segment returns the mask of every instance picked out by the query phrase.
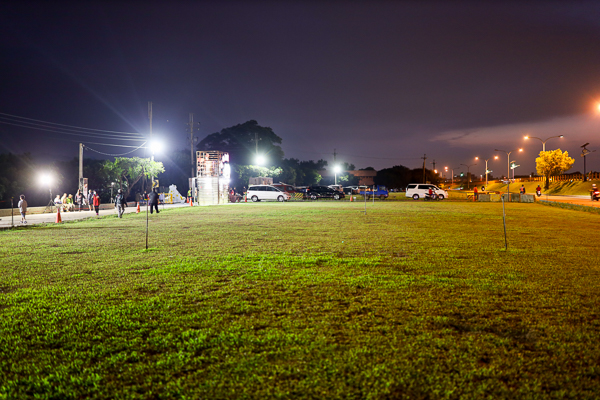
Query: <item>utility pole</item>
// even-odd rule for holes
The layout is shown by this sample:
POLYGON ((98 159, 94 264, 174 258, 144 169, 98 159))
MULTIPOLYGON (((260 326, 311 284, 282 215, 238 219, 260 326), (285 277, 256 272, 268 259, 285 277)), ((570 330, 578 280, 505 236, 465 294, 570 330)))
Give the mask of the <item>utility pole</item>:
MULTIPOLYGON (((149 141, 152 142, 152 102, 148 102, 148 106, 149 124, 149 141)), ((153 187, 154 180, 154 176, 151 176, 151 190, 153 190, 154 186, 153 187)), ((152 148, 151 151, 151 161, 154 161, 154 156, 152 148)))
POLYGON ((587 143, 581 146, 582 150, 581 157, 583 157, 584 163, 584 172, 583 180, 585 183, 588 179, 587 177, 586 164, 586 157, 589 153, 597 151, 595 150, 590 151, 585 147, 589 145, 589 143, 587 143))
POLYGON ((421 157, 423 160, 423 182, 425 185, 426 181, 425 166, 426 160, 427 158, 425 153, 423 157, 421 157))
POLYGON ((79 143, 79 187, 80 193, 83 193, 83 149, 84 145, 81 143, 79 143))
POLYGON ((193 178, 195 174, 196 166, 195 158, 194 155, 193 124, 193 113, 190 113, 189 116, 190 139, 191 153, 191 177, 193 178))

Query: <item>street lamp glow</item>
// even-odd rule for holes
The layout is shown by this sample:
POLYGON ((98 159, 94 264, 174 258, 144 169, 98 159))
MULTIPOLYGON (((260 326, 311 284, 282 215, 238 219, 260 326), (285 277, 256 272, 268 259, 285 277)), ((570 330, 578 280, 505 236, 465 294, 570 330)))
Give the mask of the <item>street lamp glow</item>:
POLYGON ((341 172, 342 170, 341 166, 340 165, 336 165, 333 167, 334 173, 334 184, 337 185, 337 174, 341 172))
POLYGON ((563 135, 552 136, 544 140, 543 140, 540 138, 536 137, 532 137, 527 135, 527 136, 524 137, 524 139, 536 139, 541 141, 543 145, 543 150, 545 153, 545 145, 548 140, 552 138, 562 138, 565 136, 563 135))
POLYGON ((152 153, 152 154, 161 152, 163 149, 163 144, 161 141, 157 140, 153 140, 149 142, 149 147, 152 153))
MULTIPOLYGON (((509 152, 504 150, 495 149, 495 151, 501 152, 505 152, 507 155, 507 178, 509 181, 510 177, 510 154, 517 150, 513 150, 509 152)), ((521 148, 517 151, 521 152, 524 150, 521 148)))
MULTIPOLYGON (((488 173, 492 171, 488 170, 488 161, 491 159, 485 159, 485 173, 486 183, 485 185, 487 188, 488 184, 488 173)), ((498 155, 494 156, 494 159, 498 159, 498 155)), ((475 157, 475 160, 479 160, 479 157, 475 157)))
POLYGON ((39 177, 39 183, 46 186, 50 186, 53 182, 54 181, 53 176, 49 173, 42 173, 39 177))
POLYGON ((257 155, 255 159, 256 164, 260 166, 265 165, 266 163, 266 159, 265 157, 261 155, 257 155))

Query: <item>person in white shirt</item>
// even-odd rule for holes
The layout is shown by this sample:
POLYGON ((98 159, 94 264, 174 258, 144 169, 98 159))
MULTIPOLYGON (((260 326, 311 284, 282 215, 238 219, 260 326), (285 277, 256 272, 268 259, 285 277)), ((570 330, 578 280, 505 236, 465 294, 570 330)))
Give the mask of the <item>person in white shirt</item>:
POLYGON ((20 200, 18 203, 18 207, 21 214, 21 222, 22 224, 26 224, 27 223, 26 218, 27 207, 27 203, 24 195, 20 195, 20 200))

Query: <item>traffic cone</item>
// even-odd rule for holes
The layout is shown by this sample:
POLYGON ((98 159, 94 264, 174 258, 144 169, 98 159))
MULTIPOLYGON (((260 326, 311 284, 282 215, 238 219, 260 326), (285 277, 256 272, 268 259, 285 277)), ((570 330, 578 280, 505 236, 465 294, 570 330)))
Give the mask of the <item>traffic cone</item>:
POLYGON ((247 202, 247 195, 245 192, 244 197, 244 202, 247 202))
POLYGON ((136 213, 140 213, 140 206, 139 201, 137 205, 136 213))
POLYGON ((353 202, 353 197, 351 193, 350 198, 350 202, 353 202))
POLYGON ((62 221, 60 212, 60 208, 57 208, 56 221, 54 222, 59 223, 63 222, 62 221))
POLYGON ((193 206, 193 202, 191 196, 189 202, 190 206, 193 206))

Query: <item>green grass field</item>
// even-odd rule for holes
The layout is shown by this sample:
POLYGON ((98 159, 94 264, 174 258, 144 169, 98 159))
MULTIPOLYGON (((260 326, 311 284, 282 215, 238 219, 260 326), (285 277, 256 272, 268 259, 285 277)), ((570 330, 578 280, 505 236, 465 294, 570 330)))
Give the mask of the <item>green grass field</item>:
POLYGON ((529 204, 507 203, 508 252, 504 250, 502 203, 405 201, 369 204, 365 216, 362 203, 337 202, 248 204, 167 210, 150 218, 150 250, 145 250, 145 214, 0 231, 0 399, 105 399, 109 398, 172 399, 268 399, 275 398, 338 399, 595 399, 600 393, 600 279, 598 257, 599 215, 529 204))

